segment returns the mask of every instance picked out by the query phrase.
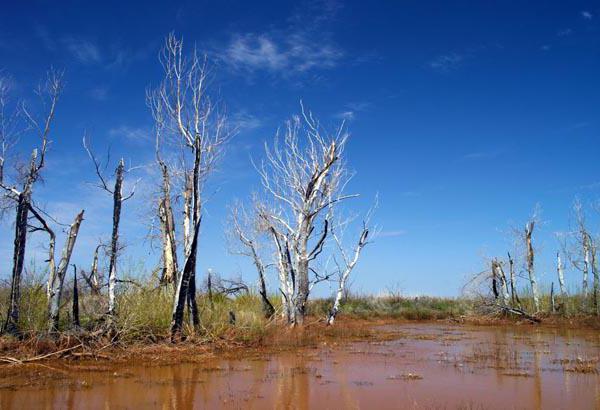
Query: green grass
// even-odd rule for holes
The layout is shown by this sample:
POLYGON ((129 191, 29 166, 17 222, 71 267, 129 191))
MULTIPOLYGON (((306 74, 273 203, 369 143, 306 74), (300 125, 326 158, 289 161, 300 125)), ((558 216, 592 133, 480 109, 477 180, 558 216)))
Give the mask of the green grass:
MULTIPOLYGON (((394 318, 412 320, 427 320, 442 319, 464 315, 469 311, 469 302, 463 299, 430 297, 422 296, 413 298, 398 296, 386 296, 382 297, 350 295, 341 303, 340 315, 346 315, 364 319, 373 318, 394 318)), ((333 299, 320 299, 312 301, 309 305, 309 312, 314 315, 321 316, 326 316, 333 303, 333 299)))
MULTIPOLYGON (((173 301, 173 287, 157 286, 158 281, 155 273, 119 283, 117 295, 117 316, 114 323, 120 341, 149 343, 169 339, 173 301)), ((188 338, 202 342, 233 340, 243 343, 258 343, 267 335, 271 322, 264 318, 260 297, 255 292, 234 296, 214 294, 211 302, 206 294, 199 293, 197 297, 201 326, 195 329, 188 325, 189 321, 186 316, 184 333, 188 338), (235 315, 235 323, 230 323, 230 311, 235 315)), ((366 319, 389 318, 411 320, 433 320, 475 315, 479 312, 477 300, 465 298, 407 297, 396 294, 382 297, 350 294, 342 302, 339 316, 366 319)), ((23 279, 21 304, 20 327, 25 334, 32 336, 43 335, 47 330, 47 307, 45 273, 30 269, 23 279)), ((93 295, 81 280, 79 290, 81 328, 92 331, 102 326, 107 308, 106 295, 93 295)), ((557 312, 555 316, 590 317, 594 312, 591 297, 584 301, 578 292, 562 301, 560 295, 556 295, 556 305, 563 303, 566 308, 557 312)), ((71 312, 73 279, 66 281, 61 305, 60 330, 73 331, 71 312)), ((308 313, 315 318, 326 319, 333 302, 331 298, 309 300, 308 313)), ((5 282, 0 285, 0 320, 5 321, 10 290, 9 283, 5 282)), ((542 289, 540 300, 542 314, 551 315, 549 289, 542 289)), ((534 312, 532 296, 524 288, 520 293, 521 305, 528 312, 534 312)), ((271 299, 277 311, 281 311, 281 297, 273 295, 271 299)))

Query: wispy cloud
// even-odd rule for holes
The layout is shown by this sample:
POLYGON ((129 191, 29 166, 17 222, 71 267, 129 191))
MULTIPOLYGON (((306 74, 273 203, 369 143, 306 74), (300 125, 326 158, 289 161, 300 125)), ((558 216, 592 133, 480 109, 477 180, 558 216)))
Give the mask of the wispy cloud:
POLYGON ((590 11, 584 10, 580 13, 583 19, 584 18, 586 20, 592 20, 594 16, 593 15, 590 11))
POLYGON ((241 35, 235 35, 231 40, 225 51, 220 54, 219 58, 234 69, 253 72, 259 70, 289 74, 306 72, 313 69, 334 68, 343 56, 342 51, 332 43, 315 41, 307 32, 296 32, 287 35, 272 33, 249 33, 241 35))
POLYGON ((562 29, 557 32, 557 36, 560 37, 566 37, 571 35, 572 33, 573 35, 573 30, 570 28, 564 28, 566 29, 562 29))
POLYGON ((364 102, 351 102, 346 104, 345 107, 346 109, 334 115, 334 118, 347 121, 351 121, 355 119, 357 113, 365 111, 373 104, 369 102, 362 101, 364 102))
POLYGON ((407 235, 408 231, 400 229, 401 230, 397 230, 383 231, 377 234, 377 236, 382 238, 389 237, 397 237, 407 235))
POLYGON ((463 155, 462 159, 467 160, 472 160, 485 159, 490 158, 495 156, 495 154, 494 153, 486 152, 472 152, 467 154, 463 155))
POLYGON ((256 116, 247 112, 246 110, 241 110, 232 115, 231 120, 232 126, 240 132, 252 130, 259 128, 263 125, 262 121, 256 116))
POLYGON ((62 42, 73 57, 81 63, 86 65, 98 63, 102 62, 102 56, 99 47, 94 43, 88 40, 71 37, 64 37, 62 42))
POLYGON ((89 96, 93 99, 97 101, 103 101, 107 100, 108 96, 108 90, 107 88, 102 86, 92 88, 89 92, 89 96))
POLYGON ((431 68, 437 71, 444 72, 449 72, 457 70, 463 63, 465 58, 463 55, 455 53, 451 53, 449 54, 445 54, 438 56, 428 64, 431 68))
POLYGON ((125 125, 110 129, 108 132, 109 137, 114 138, 123 138, 129 142, 139 144, 146 143, 151 141, 151 133, 148 129, 135 127, 132 127, 125 125))
POLYGON ((579 186, 578 188, 584 190, 596 190, 600 188, 600 181, 596 181, 591 183, 579 186))
POLYGON ((225 46, 219 46, 215 52, 216 57, 235 70, 246 73, 263 71, 287 77, 318 70, 329 69, 337 66, 345 55, 344 51, 332 40, 333 36, 329 24, 341 6, 338 1, 312 1, 304 8, 300 8, 287 19, 287 26, 283 28, 275 28, 260 32, 237 33, 233 34, 225 46))
POLYGON ((334 117, 338 119, 346 121, 350 121, 354 120, 355 116, 355 115, 354 111, 344 111, 337 113, 334 117))
POLYGON ((64 51, 71 57, 81 64, 90 66, 95 65, 109 70, 122 69, 126 69, 131 63, 146 58, 158 45, 154 42, 150 42, 146 46, 136 49, 123 46, 117 43, 107 44, 101 44, 90 39, 71 35, 56 37, 44 25, 37 25, 32 29, 46 50, 51 52, 64 51))

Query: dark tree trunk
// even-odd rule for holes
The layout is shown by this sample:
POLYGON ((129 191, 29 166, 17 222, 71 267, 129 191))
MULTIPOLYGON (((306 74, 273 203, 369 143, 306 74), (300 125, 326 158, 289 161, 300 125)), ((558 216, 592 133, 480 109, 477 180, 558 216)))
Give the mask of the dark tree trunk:
POLYGON ((124 176, 124 162, 122 158, 117 167, 115 174, 115 184, 113 194, 113 222, 110 251, 109 274, 109 303, 108 316, 114 316, 115 312, 115 300, 116 270, 118 250, 119 227, 123 197, 122 196, 122 188, 124 176))
POLYGON ((75 265, 73 265, 74 270, 73 283, 74 283, 73 288, 73 300, 72 311, 73 325, 76 329, 80 327, 79 308, 78 282, 77 281, 77 269, 75 265))
POLYGON ((27 232, 27 223, 31 200, 31 186, 27 185, 22 193, 18 197, 17 213, 16 217, 13 259, 13 266, 11 282, 11 289, 9 307, 6 320, 3 331, 10 334, 15 335, 19 335, 19 315, 20 295, 21 291, 20 287, 24 263, 24 257, 26 248, 27 232))
POLYGON ((251 248, 254 259, 259 275, 259 287, 260 285, 259 293, 261 297, 262 303, 263 312, 266 318, 270 319, 274 316, 275 310, 273 306, 268 297, 265 279, 264 267, 262 264, 254 247, 251 248))
MULTIPOLYGON (((195 240, 196 242, 201 220, 200 178, 202 149, 200 136, 196 136, 195 143, 195 154, 193 176, 193 223, 195 227, 195 240)), ((187 297, 190 310, 191 323, 194 329, 199 325, 199 320, 197 303, 196 298, 196 271, 197 249, 197 245, 191 248, 190 259, 192 266, 190 267, 191 273, 189 281, 189 287, 187 297)))
POLYGON ((171 325, 171 339, 173 343, 181 336, 181 332, 183 325, 184 313, 186 302, 190 303, 188 295, 190 284, 190 280, 193 275, 192 269, 195 267, 196 250, 199 230, 199 223, 194 228, 193 237, 190 249, 190 253, 186 260, 183 271, 179 278, 175 296, 173 313, 171 325))
POLYGON ((214 309, 213 295, 212 288, 212 275, 210 269, 209 269, 207 277, 207 288, 210 306, 212 312, 214 309))
POLYGON ((514 261, 512 258, 510 253, 508 253, 509 267, 510 282, 511 296, 512 305, 521 307, 521 303, 517 292, 515 272, 514 269, 514 261))

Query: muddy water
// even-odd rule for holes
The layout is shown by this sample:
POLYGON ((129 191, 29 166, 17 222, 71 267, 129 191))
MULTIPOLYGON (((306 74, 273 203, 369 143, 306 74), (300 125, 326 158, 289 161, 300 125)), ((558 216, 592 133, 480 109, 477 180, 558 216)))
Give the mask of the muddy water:
POLYGON ((0 408, 121 409, 157 408, 166 409, 221 408, 261 409, 266 408, 390 409, 395 408, 556 408, 573 409, 600 408, 600 379, 599 372, 600 338, 598 331, 562 331, 530 327, 494 328, 421 324, 390 326, 380 329, 393 334, 392 340, 381 342, 361 342, 344 345, 326 344, 311 349, 243 360, 211 360, 201 364, 184 364, 165 366, 138 366, 102 367, 73 371, 40 367, 40 373, 55 371, 51 383, 35 383, 35 373, 22 380, 16 374, 9 382, 0 379, 0 408))

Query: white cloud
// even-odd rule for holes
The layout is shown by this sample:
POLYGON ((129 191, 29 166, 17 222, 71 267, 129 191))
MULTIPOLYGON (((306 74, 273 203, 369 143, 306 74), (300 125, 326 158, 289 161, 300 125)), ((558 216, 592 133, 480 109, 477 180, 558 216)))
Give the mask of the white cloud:
POLYGON ((406 235, 409 232, 405 230, 392 230, 390 231, 383 231, 377 234, 378 237, 397 237, 406 235))
POLYGON ((253 71, 262 70, 280 73, 284 75, 306 72, 313 69, 334 68, 343 56, 343 52, 331 42, 326 40, 320 41, 307 32, 298 31, 285 35, 276 32, 266 33, 249 33, 241 35, 235 35, 231 40, 225 51, 219 54, 219 58, 227 64, 237 70, 253 71))
POLYGON ((586 10, 582 10, 584 11, 581 11, 581 15, 584 19, 589 20, 591 20, 593 18, 593 14, 590 12, 586 10))
POLYGON ((70 53, 80 62, 87 65, 101 62, 102 58, 101 53, 97 45, 87 40, 70 37, 65 37, 62 41, 65 46, 70 53))
POLYGON ((484 152, 474 152, 466 154, 462 158, 468 160, 472 160, 488 158, 493 155, 492 154, 484 152))
POLYGON ((451 53, 438 56, 434 60, 429 63, 430 67, 434 69, 442 72, 446 72, 453 71, 459 68, 462 64, 464 60, 463 56, 455 53, 451 53))
POLYGON ((240 110, 231 117, 231 122, 234 128, 240 131, 247 131, 259 128, 262 126, 262 121, 257 117, 249 113, 244 110, 240 110))
POLYGON ((113 128, 108 131, 108 135, 112 138, 123 138, 131 142, 136 143, 145 143, 151 140, 151 132, 144 128, 132 127, 125 125, 119 127, 113 128))
POLYGON ((354 120, 355 116, 355 112, 353 111, 344 111, 335 115, 335 118, 347 121, 351 121, 354 120))

